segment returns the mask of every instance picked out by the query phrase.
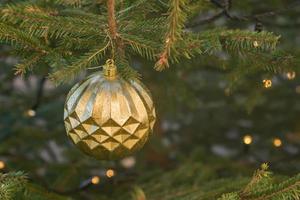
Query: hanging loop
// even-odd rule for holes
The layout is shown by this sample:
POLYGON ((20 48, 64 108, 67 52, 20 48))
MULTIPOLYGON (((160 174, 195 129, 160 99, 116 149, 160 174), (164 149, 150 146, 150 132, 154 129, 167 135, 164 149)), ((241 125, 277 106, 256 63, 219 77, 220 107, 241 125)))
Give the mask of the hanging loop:
POLYGON ((103 68, 103 73, 106 78, 110 80, 112 80, 116 79, 117 75, 117 68, 115 64, 114 65, 114 60, 112 59, 108 59, 106 62, 106 63, 103 68))

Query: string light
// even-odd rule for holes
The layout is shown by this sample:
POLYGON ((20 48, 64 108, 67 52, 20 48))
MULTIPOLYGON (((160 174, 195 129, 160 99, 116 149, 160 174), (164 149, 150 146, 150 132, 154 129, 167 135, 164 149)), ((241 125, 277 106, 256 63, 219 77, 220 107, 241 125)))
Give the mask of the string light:
POLYGON ((27 116, 32 117, 36 116, 36 111, 32 109, 30 109, 26 112, 27 116))
POLYGON ((264 79, 263 82, 263 84, 265 88, 269 88, 272 87, 272 80, 268 79, 264 79))
POLYGON ((125 168, 130 168, 134 167, 134 166, 136 163, 136 159, 132 156, 128 157, 127 157, 121 160, 121 165, 125 168))
POLYGON ((273 145, 276 147, 281 147, 282 145, 282 140, 278 138, 274 138, 273 141, 273 145))
POLYGON ((255 48, 259 47, 258 41, 255 41, 254 40, 253 45, 255 48))
POLYGON ((5 167, 5 162, 4 161, 0 161, 0 169, 4 169, 5 167))
POLYGON ((292 72, 288 72, 287 71, 286 76, 289 80, 291 80, 295 79, 296 75, 296 72, 294 71, 290 71, 292 72))
POLYGON ((243 138, 243 140, 244 144, 249 145, 253 142, 253 140, 252 136, 248 135, 245 135, 243 138))
POLYGON ((106 172, 106 176, 109 178, 113 178, 111 177, 115 176, 115 171, 113 169, 108 169, 106 172))
POLYGON ((93 176, 91 180, 91 183, 95 185, 99 184, 100 182, 100 177, 98 176, 93 176))

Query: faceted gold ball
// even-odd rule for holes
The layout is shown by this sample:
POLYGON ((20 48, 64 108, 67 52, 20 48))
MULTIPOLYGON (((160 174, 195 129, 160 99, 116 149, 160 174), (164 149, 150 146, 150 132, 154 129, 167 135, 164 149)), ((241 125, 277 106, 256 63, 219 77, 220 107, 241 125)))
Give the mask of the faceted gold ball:
POLYGON ((70 90, 65 103, 64 114, 64 121, 67 134, 75 145, 86 154, 101 160, 109 160, 122 158, 130 155, 143 147, 153 129, 156 118, 155 109, 150 93, 143 84, 135 80, 127 81, 117 76, 113 77, 107 77, 101 72, 90 75, 87 79, 76 85, 70 90))

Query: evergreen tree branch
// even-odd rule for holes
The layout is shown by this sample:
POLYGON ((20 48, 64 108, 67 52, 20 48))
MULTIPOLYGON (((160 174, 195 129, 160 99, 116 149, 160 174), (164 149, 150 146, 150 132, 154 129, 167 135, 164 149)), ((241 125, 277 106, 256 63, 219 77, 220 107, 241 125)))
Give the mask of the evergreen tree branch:
POLYGON ((128 57, 124 54, 116 54, 115 60, 116 66, 118 66, 119 73, 120 73, 123 78, 127 80, 140 79, 141 75, 135 70, 130 66, 129 61, 129 57, 128 57))
POLYGON ((270 184, 270 177, 271 173, 268 170, 269 167, 268 164, 264 163, 263 165, 262 163, 261 169, 258 169, 254 174, 250 182, 243 190, 240 195, 242 197, 246 195, 250 192, 256 189, 259 189, 256 187, 262 187, 262 185, 270 184))
MULTIPOLYGON (((300 5, 299 1, 295 1, 286 7, 282 8, 278 10, 274 10, 260 13, 252 15, 243 15, 245 16, 232 15, 230 12, 228 4, 223 5, 218 1, 210 1, 218 8, 219 8, 223 9, 210 17, 202 19, 194 20, 186 25, 186 28, 193 28, 203 24, 207 24, 208 23, 213 22, 221 17, 225 16, 228 19, 234 21, 243 21, 248 22, 246 21, 252 22, 263 21, 266 17, 270 17, 278 15, 295 8, 300 5)), ((228 1, 223 1, 226 2, 230 2, 228 1)), ((232 0, 231 3, 232 5, 232 0)), ((278 26, 280 25, 275 25, 278 26)))
POLYGON ((41 53, 37 53, 23 60, 23 62, 16 65, 15 74, 16 75, 24 75, 29 68, 29 70, 31 69, 36 65, 45 54, 41 53))
POLYGON ((31 51, 30 50, 42 53, 46 54, 49 49, 45 46, 44 46, 36 39, 29 36, 25 33, 4 23, 0 23, 0 42, 9 44, 16 47, 21 48, 27 51, 31 51))
POLYGON ((25 200, 29 199, 36 200, 40 199, 47 200, 70 200, 70 198, 46 191, 45 189, 41 187, 28 182, 27 177, 23 172, 9 172, 11 173, 4 174, 0 174, 0 196, 1 200, 12 200, 16 199, 21 200, 25 200))
POLYGON ((103 38, 96 35, 94 36, 84 37, 79 37, 65 36, 64 39, 60 40, 57 42, 60 49, 61 48, 63 50, 69 50, 75 52, 73 53, 77 53, 79 51, 85 51, 89 50, 90 47, 95 45, 96 44, 100 44, 103 42, 103 38))
POLYGON ((28 32, 31 36, 42 37, 48 31, 49 37, 56 38, 60 38, 66 36, 88 36, 93 35, 106 36, 104 26, 100 27, 99 21, 103 23, 100 24, 104 24, 104 20, 105 19, 97 16, 93 19, 85 17, 86 18, 82 18, 82 15, 76 16, 60 16, 60 14, 57 10, 51 9, 46 10, 46 9, 33 5, 21 5, 13 5, 7 6, 0 10, 2 14, 1 20, 8 23, 21 27, 23 30, 28 32), (96 24, 95 19, 98 19, 97 23, 96 24))
POLYGON ((187 0, 170 0, 170 5, 168 21, 168 30, 165 39, 165 43, 164 50, 160 53, 159 60, 155 63, 155 68, 157 71, 161 71, 169 67, 169 63, 168 60, 171 53, 171 49, 175 54, 176 52, 174 45, 176 44, 177 40, 181 40, 182 38, 181 34, 182 32, 186 18, 185 8, 187 4, 187 0))
MULTIPOLYGON (((197 34, 195 33, 187 32, 183 33, 182 36, 186 39, 178 41, 175 47, 181 51, 179 55, 173 55, 172 59, 169 59, 173 62, 178 62, 182 58, 189 59, 197 55, 206 55, 217 54, 223 51, 224 52, 229 53, 233 55, 239 55, 240 57, 244 55, 243 59, 251 61, 257 61, 260 56, 264 58, 269 57, 270 53, 275 50, 279 39, 279 37, 271 33, 267 32, 257 32, 241 30, 232 30, 217 29, 213 30, 205 31, 197 34)), ((280 54, 278 54, 278 61, 280 60, 280 54)), ((286 61, 288 60, 282 59, 280 61, 286 61)), ((267 65, 263 66, 264 69, 267 65)), ((273 66, 279 62, 276 62, 273 66)))
POLYGON ((251 31, 243 31, 243 35, 242 35, 240 30, 229 30, 220 33, 220 39, 223 44, 224 48, 228 50, 241 51, 247 50, 258 51, 270 51, 275 50, 277 44, 280 37, 276 36, 272 33, 268 32, 259 32, 259 33, 251 31))
POLYGON ((271 173, 268 169, 268 164, 263 164, 260 170, 257 170, 254 174, 249 184, 239 193, 235 192, 224 194, 222 196, 219 200, 271 200, 290 199, 292 200, 300 198, 300 174, 283 182, 278 184, 272 183, 274 182, 271 178, 271 173))
POLYGON ((125 46, 124 42, 117 29, 117 25, 115 13, 115 0, 107 0, 108 16, 109 35, 110 41, 111 39, 112 51, 112 56, 115 61, 116 65, 118 68, 122 77, 125 79, 134 79, 139 77, 139 75, 129 64, 128 59, 126 56, 124 46, 125 46))
POLYGON ((279 184, 274 185, 270 185, 267 189, 261 190, 257 190, 251 191, 253 192, 246 197, 246 198, 250 200, 262 200, 281 199, 299 199, 300 197, 300 175, 298 175, 285 181, 279 184))
POLYGON ((9 200, 16 199, 19 194, 23 192, 27 183, 26 176, 23 172, 16 172, 14 173, 4 174, 0 174, 0 186, 1 184, 0 191, 0 196, 2 200, 9 200))
POLYGON ((138 54, 150 60, 154 60, 156 57, 156 52, 158 45, 151 41, 146 39, 137 37, 138 36, 134 36, 127 34, 123 34, 118 36, 123 40, 125 45, 128 44, 129 44, 132 50, 138 54))
POLYGON ((89 67, 93 65, 99 64, 100 60, 105 56, 106 52, 110 45, 110 41, 108 41, 105 46, 99 49, 98 47, 95 48, 91 50, 71 65, 55 72, 51 75, 50 74, 51 79, 58 83, 70 81, 70 79, 74 79, 82 70, 89 67))
POLYGON ((70 6, 77 7, 81 7, 82 3, 83 3, 82 0, 55 0, 55 3, 58 4, 70 6))
POLYGON ((108 16, 108 21, 110 36, 113 40, 115 40, 117 36, 117 24, 115 14, 115 0, 107 0, 108 16))

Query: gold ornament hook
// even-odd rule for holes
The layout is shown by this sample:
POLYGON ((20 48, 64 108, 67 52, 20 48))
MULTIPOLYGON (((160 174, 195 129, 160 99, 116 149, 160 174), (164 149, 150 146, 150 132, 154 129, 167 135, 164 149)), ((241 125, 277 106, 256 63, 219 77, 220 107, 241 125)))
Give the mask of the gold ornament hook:
POLYGON ((108 59, 106 62, 106 63, 103 68, 103 73, 106 78, 110 80, 114 80, 117 76, 117 68, 115 64, 114 65, 114 60, 112 59, 108 59))

